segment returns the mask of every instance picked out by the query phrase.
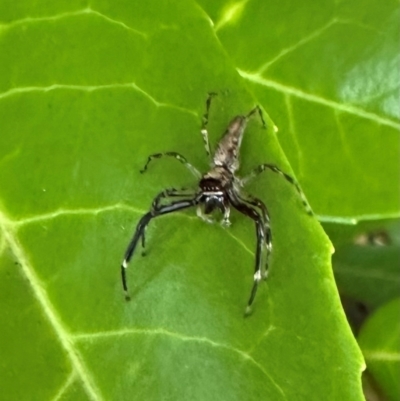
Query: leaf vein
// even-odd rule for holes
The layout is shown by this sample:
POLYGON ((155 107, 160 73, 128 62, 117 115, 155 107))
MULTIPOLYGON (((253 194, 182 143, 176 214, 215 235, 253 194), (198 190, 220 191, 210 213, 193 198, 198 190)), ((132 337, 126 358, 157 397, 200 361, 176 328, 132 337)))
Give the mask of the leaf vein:
POLYGON ((18 260, 23 272, 27 278, 31 286, 33 294, 42 308, 44 315, 47 319, 55 332, 72 365, 79 375, 90 399, 94 401, 101 401, 103 398, 99 389, 95 384, 93 378, 85 365, 79 352, 73 345, 70 335, 64 326, 61 320, 53 306, 39 278, 36 274, 28 259, 13 230, 13 224, 0 212, 0 227, 10 248, 18 260))
POLYGON ((136 214, 144 214, 145 211, 135 208, 132 206, 120 203, 116 204, 97 208, 89 208, 67 209, 63 209, 61 208, 53 212, 47 213, 35 216, 28 217, 12 222, 13 226, 19 227, 43 221, 50 220, 54 219, 61 216, 70 215, 97 215, 101 213, 118 210, 126 210, 132 212, 136 214))
POLYGON ((157 107, 166 107, 176 109, 195 116, 197 118, 199 113, 182 107, 167 103, 159 102, 152 96, 133 82, 129 83, 119 83, 99 85, 85 85, 63 84, 55 84, 47 86, 16 87, 8 90, 0 94, 0 100, 20 93, 39 92, 47 92, 55 90, 73 90, 90 92, 99 90, 120 89, 129 88, 141 93, 153 103, 157 107))
POLYGON ((242 0, 235 3, 229 4, 229 5, 224 11, 218 22, 215 23, 215 32, 217 32, 222 28, 229 24, 238 19, 243 12, 245 7, 249 1, 250 0, 242 0))
POLYGON ((128 335, 148 335, 152 336, 159 335, 170 337, 185 342, 195 342, 205 344, 213 347, 227 350, 240 356, 244 360, 251 363, 265 375, 274 385, 286 400, 286 397, 282 389, 275 381, 262 365, 258 362, 248 353, 232 346, 214 341, 205 337, 191 336, 180 333, 174 332, 161 328, 157 328, 155 329, 126 329, 92 333, 80 333, 72 335, 73 339, 76 341, 90 341, 110 337, 120 337, 128 335))
POLYGON ((261 66, 257 72, 257 74, 261 74, 267 70, 270 66, 278 61, 283 57, 292 52, 296 50, 300 47, 304 45, 313 40, 319 36, 325 31, 338 22, 336 19, 333 19, 327 23, 323 26, 317 29, 301 39, 296 43, 283 49, 272 59, 261 66))
POLYGON ((89 15, 91 14, 99 17, 111 23, 121 26, 126 29, 144 38, 148 38, 146 34, 142 32, 127 25, 121 21, 113 19, 110 17, 95 10, 88 6, 87 8, 79 10, 57 14, 56 15, 40 17, 28 17, 13 21, 7 24, 0 24, 0 28, 3 30, 11 29, 15 27, 27 24, 44 22, 51 21, 55 21, 71 17, 83 15, 89 15))
POLYGON ((53 397, 51 401, 60 401, 66 392, 70 387, 72 385, 76 378, 76 372, 74 369, 67 378, 63 384, 60 388, 56 395, 53 397))
MULTIPOLYGON (((22 218, 22 219, 13 221, 9 223, 13 228, 19 228, 30 224, 34 224, 43 221, 55 219, 61 216, 72 215, 93 215, 95 216, 101 213, 120 210, 125 210, 135 214, 142 215, 146 213, 146 211, 132 206, 121 203, 117 203, 117 204, 95 208, 62 209, 62 208, 55 211, 39 215, 22 218)), ((224 229, 224 233, 225 233, 234 240, 247 252, 254 257, 254 252, 249 249, 244 242, 237 237, 230 231, 228 229, 224 229)), ((182 213, 177 213, 176 216, 178 216, 190 219, 198 219, 198 216, 192 216, 182 213)))
POLYGON ((394 211, 396 212, 391 212, 376 214, 369 214, 355 215, 351 217, 343 216, 318 215, 315 215, 319 222, 332 223, 339 224, 354 225, 361 221, 369 221, 385 219, 395 219, 400 217, 400 211, 394 211))
POLYGON ((400 362, 400 353, 383 351, 373 351, 363 350, 363 354, 365 358, 365 359, 369 360, 391 362, 400 362))
POLYGON ((278 82, 266 79, 261 76, 257 73, 249 73, 238 69, 239 74, 244 78, 250 81, 286 94, 311 102, 321 104, 328 107, 351 114, 355 115, 359 117, 375 121, 376 123, 392 127, 396 129, 400 129, 400 123, 384 117, 382 117, 374 113, 366 111, 358 107, 348 104, 342 104, 338 102, 324 98, 320 96, 308 93, 296 88, 285 85, 278 82))

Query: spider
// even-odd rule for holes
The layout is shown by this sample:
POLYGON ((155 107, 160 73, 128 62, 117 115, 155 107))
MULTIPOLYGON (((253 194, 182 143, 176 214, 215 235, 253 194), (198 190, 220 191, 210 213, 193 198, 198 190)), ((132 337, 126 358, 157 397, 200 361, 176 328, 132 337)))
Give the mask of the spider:
MULTIPOLYGON (((127 248, 121 267, 122 283, 126 300, 130 299, 127 285, 126 270, 138 243, 141 239, 143 249, 145 245, 145 229, 153 218, 166 214, 197 206, 197 216, 208 222, 214 222, 209 216, 213 211, 220 211, 223 215, 221 223, 227 226, 231 225, 229 219, 231 206, 238 211, 254 221, 257 241, 256 243, 254 279, 246 309, 245 314, 250 314, 260 280, 267 277, 269 259, 272 249, 272 238, 269 213, 264 203, 259 199, 243 192, 242 188, 252 179, 267 169, 279 174, 295 187, 307 211, 311 216, 312 212, 298 183, 289 175, 273 164, 264 163, 253 169, 247 177, 241 179, 235 175, 239 167, 239 152, 243 136, 248 120, 257 113, 260 117, 264 130, 266 126, 260 106, 256 106, 246 115, 240 115, 233 118, 217 146, 214 154, 211 159, 211 169, 203 175, 180 154, 176 152, 157 153, 150 155, 144 167, 140 172, 145 173, 151 160, 166 157, 174 158, 184 165, 198 180, 197 189, 191 190, 170 188, 163 191, 154 198, 150 211, 143 215, 137 224, 135 232, 127 248), (263 271, 263 259, 265 259, 265 267, 263 271)), ((203 118, 201 131, 207 155, 211 158, 211 151, 209 143, 207 127, 211 102, 216 93, 210 93, 206 101, 206 109, 203 118)))

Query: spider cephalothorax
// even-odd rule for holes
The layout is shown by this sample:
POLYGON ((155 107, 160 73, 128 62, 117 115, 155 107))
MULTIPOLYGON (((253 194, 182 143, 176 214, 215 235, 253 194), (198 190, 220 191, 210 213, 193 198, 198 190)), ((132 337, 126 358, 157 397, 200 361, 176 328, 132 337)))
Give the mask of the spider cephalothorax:
MULTIPOLYGON (((247 182, 267 169, 279 174, 296 187, 309 214, 312 213, 298 184, 291 176, 285 173, 273 164, 262 164, 253 169, 246 178, 238 178, 235 174, 239 167, 239 153, 241 143, 248 119, 255 114, 259 114, 264 127, 266 127, 260 107, 257 106, 245 116, 237 116, 231 121, 217 146, 211 161, 211 169, 203 175, 180 154, 175 152, 158 153, 149 156, 146 164, 141 172, 145 172, 152 159, 168 156, 173 157, 185 165, 198 180, 198 188, 193 190, 169 188, 159 193, 153 201, 151 209, 139 221, 132 239, 127 249, 121 267, 122 281, 127 300, 129 299, 126 276, 126 269, 140 239, 144 248, 145 242, 145 230, 151 219, 169 213, 197 206, 197 215, 209 223, 215 221, 208 215, 217 210, 223 214, 222 224, 230 225, 229 219, 231 206, 254 221, 255 225, 257 241, 255 256, 255 265, 254 282, 246 310, 246 314, 250 312, 260 280, 267 275, 269 256, 272 250, 272 238, 268 211, 264 203, 259 199, 245 193, 242 189, 247 182), (265 258, 265 267, 263 271, 263 262, 265 258)), ((215 94, 211 93, 208 97, 201 132, 203 136, 207 154, 211 155, 209 144, 207 127, 209 110, 212 98, 215 94)))

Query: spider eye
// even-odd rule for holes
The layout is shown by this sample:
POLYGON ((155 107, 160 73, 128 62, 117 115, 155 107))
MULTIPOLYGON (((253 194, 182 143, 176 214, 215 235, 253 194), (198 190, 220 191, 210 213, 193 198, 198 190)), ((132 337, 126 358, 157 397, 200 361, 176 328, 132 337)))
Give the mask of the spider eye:
POLYGON ((219 181, 213 178, 203 178, 200 182, 200 184, 199 184, 202 190, 206 192, 217 192, 221 191, 221 186, 219 181))

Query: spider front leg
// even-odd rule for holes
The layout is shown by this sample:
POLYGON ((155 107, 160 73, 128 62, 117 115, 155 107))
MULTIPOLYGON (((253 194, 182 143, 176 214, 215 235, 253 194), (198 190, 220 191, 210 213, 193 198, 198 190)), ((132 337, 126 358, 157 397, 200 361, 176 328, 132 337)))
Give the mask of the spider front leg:
POLYGON ((195 196, 195 191, 191 189, 184 188, 178 189, 172 188, 168 188, 163 191, 157 195, 154 199, 152 203, 152 209, 157 209, 159 208, 162 201, 162 200, 170 198, 179 197, 191 197, 195 196))
POLYGON ((266 235, 265 230, 265 226, 262 215, 255 208, 251 206, 232 191, 229 191, 228 194, 230 200, 232 204, 238 211, 254 220, 255 224, 256 233, 257 241, 255 259, 255 265, 254 280, 248 303, 246 308, 245 315, 249 315, 251 312, 251 307, 255 298, 258 289, 258 285, 262 278, 262 250, 266 235))
POLYGON ((268 210, 264 203, 259 199, 248 194, 244 195, 243 194, 238 197, 240 201, 244 202, 256 207, 261 211, 263 219, 265 238, 265 244, 267 251, 265 263, 265 269, 263 273, 263 278, 266 279, 269 271, 269 261, 270 255, 272 251, 272 234, 270 226, 270 219, 268 210))
POLYGON ((169 204, 156 207, 153 207, 152 210, 143 215, 136 227, 135 232, 131 240, 125 253, 124 259, 121 265, 121 273, 122 283, 125 294, 125 299, 130 300, 128 290, 126 274, 126 270, 136 248, 138 242, 142 239, 142 244, 144 247, 144 235, 146 228, 152 219, 159 216, 188 208, 197 205, 201 199, 201 195, 197 195, 192 199, 180 200, 169 204))
POLYGON ((280 175, 293 185, 296 189, 308 214, 313 215, 312 209, 308 203, 304 194, 296 180, 291 176, 287 174, 275 165, 266 163, 258 166, 251 171, 249 175, 241 180, 241 185, 243 186, 245 185, 254 178, 263 172, 267 169, 269 169, 274 172, 280 175))
POLYGON ((149 164, 153 159, 165 157, 173 157, 184 165, 197 179, 201 179, 201 173, 191 164, 190 164, 184 156, 176 152, 166 152, 162 153, 158 153, 150 155, 144 167, 140 170, 141 174, 148 170, 147 169, 149 164))
MULTIPOLYGON (((163 191, 156 196, 152 203, 152 210, 157 210, 160 206, 161 201, 169 197, 183 197, 194 196, 195 194, 193 190, 187 190, 186 188, 182 188, 178 190, 174 188, 170 188, 163 191)), ((142 242, 142 256, 146 256, 145 249, 145 234, 146 228, 145 230, 144 228, 142 238, 141 236, 142 242)))

